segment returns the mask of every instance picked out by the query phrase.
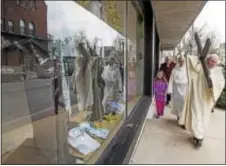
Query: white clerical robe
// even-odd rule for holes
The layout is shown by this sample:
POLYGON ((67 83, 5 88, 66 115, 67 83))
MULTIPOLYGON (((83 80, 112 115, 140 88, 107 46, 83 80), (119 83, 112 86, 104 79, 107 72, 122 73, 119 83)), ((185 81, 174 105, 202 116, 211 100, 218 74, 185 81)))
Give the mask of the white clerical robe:
POLYGON ((201 63, 198 58, 197 56, 188 56, 187 59, 188 81, 189 81, 188 92, 186 96, 186 98, 184 108, 180 119, 179 122, 180 125, 185 125, 186 129, 188 129, 194 137, 198 139, 202 139, 204 137, 204 133, 208 124, 212 108, 213 108, 219 97, 225 85, 225 82, 222 71, 219 67, 216 67, 210 70, 210 76, 213 83, 213 88, 208 88, 207 83, 201 63))
POLYGON ((91 58, 87 61, 80 55, 76 57, 75 64, 75 68, 72 79, 73 85, 74 94, 75 93, 77 94, 78 106, 79 111, 87 111, 88 107, 92 106, 93 104, 93 93, 92 84, 93 86, 92 77, 93 77, 92 68, 94 62, 96 58, 97 57, 89 57, 91 58))
POLYGON ((169 82, 168 89, 168 93, 171 94, 172 94, 172 108, 171 113, 177 116, 178 117, 180 117, 184 106, 184 102, 187 91, 188 86, 188 82, 186 66, 185 64, 182 66, 177 65, 172 71, 169 82))

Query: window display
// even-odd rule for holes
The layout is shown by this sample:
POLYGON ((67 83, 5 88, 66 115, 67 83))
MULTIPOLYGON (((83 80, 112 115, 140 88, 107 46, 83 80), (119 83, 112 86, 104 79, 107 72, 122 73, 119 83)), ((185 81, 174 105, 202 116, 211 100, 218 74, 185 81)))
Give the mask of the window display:
MULTIPOLYGON (((27 39, 21 39, 10 43, 11 39, 16 37, 3 36, 7 44, 2 47, 4 66, 7 70, 2 71, 2 85, 3 93, 2 120, 3 137, 2 145, 3 149, 2 156, 4 164, 94 164, 111 142, 125 121, 127 112, 132 110, 142 93, 143 76, 142 41, 137 32, 140 26, 135 9, 130 1, 44 1, 37 2, 38 9, 32 12, 44 11, 40 21, 35 18, 31 18, 41 26, 35 26, 36 36, 26 36, 27 39), (128 20, 124 20, 126 15, 125 8, 126 2, 128 6, 127 16, 128 20), (124 29, 126 22, 128 28, 124 29), (128 95, 128 101, 124 100, 128 95)), ((30 21, 25 19, 23 28, 30 21)), ((20 34, 20 26, 18 32, 20 34)))
MULTIPOLYGON (((55 37, 60 42, 58 59, 60 59, 60 76, 61 94, 58 108, 60 113, 67 111, 68 115, 68 128, 61 130, 66 127, 59 120, 59 127, 58 132, 61 131, 60 136, 65 135, 63 139, 58 139, 59 146, 64 144, 64 140, 67 140, 66 146, 68 146, 69 153, 76 161, 76 163, 82 163, 86 164, 91 163, 98 157, 112 139, 124 120, 125 107, 123 81, 122 83, 123 72, 122 61, 124 57, 122 45, 124 38, 114 27, 108 26, 113 23, 104 20, 103 17, 110 21, 114 18, 108 19, 109 15, 105 2, 97 4, 104 7, 100 9, 107 12, 98 12, 96 7, 91 7, 96 3, 66 1, 64 2, 50 2, 49 0, 48 4, 50 12, 56 6, 61 6, 63 12, 58 15, 65 14, 64 19, 49 20, 49 30, 55 37), (68 68, 62 59, 72 56, 76 57, 74 59, 66 58, 74 64, 72 76, 65 74, 65 70, 68 68), (58 25, 62 29, 56 29, 55 21, 58 21, 58 25), (105 16, 100 16, 100 13, 107 15, 105 16), (74 15, 76 17, 68 17, 74 15)), ((117 9, 110 3, 115 12, 111 17, 119 17, 124 18, 124 14, 123 10, 117 16, 117 9)), ((120 7, 123 7, 124 2, 118 2, 120 7)))

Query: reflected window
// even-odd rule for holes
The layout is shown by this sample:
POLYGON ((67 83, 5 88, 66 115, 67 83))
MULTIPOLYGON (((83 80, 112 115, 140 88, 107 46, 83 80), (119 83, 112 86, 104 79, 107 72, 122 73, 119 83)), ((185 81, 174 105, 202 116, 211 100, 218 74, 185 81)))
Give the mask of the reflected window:
POLYGON ((14 22, 12 21, 8 21, 8 31, 10 32, 14 32, 14 22))
POLYGON ((1 18, 1 29, 3 32, 4 28, 4 19, 1 18))
POLYGON ((17 0, 17 4, 21 5, 21 6, 26 8, 29 9, 35 9, 35 0, 17 0))
POLYGON ((33 23, 29 23, 28 26, 28 34, 32 36, 36 35, 35 34, 35 28, 33 23))
POLYGON ((21 35, 25 34, 26 29, 26 25, 24 20, 20 20, 20 34, 23 34, 21 35))
POLYGON ((128 52, 128 104, 129 102, 128 114, 130 114, 132 110, 132 109, 142 95, 143 79, 143 59, 141 55, 143 55, 143 46, 144 48, 143 41, 143 33, 142 18, 138 13, 136 9, 132 3, 128 1, 128 27, 127 31, 128 35, 128 46, 127 44, 128 52))

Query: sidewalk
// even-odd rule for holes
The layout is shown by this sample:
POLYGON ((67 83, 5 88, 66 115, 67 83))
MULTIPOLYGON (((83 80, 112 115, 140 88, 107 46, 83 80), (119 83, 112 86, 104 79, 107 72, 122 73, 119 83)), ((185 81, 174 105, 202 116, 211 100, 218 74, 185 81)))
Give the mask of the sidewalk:
POLYGON ((211 116, 210 124, 209 125, 209 129, 206 133, 205 139, 202 147, 198 150, 193 147, 190 140, 190 135, 184 130, 177 126, 175 117, 170 114, 167 108, 165 117, 158 119, 150 119, 153 113, 151 108, 149 113, 139 140, 137 146, 131 159, 130 164, 225 164, 225 111, 216 109, 214 113, 211 116))

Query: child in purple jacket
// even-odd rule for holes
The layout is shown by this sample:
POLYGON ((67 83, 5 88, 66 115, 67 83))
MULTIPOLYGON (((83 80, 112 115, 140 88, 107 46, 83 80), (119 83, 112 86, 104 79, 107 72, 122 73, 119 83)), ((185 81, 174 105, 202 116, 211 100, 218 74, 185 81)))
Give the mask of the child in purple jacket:
POLYGON ((166 103, 166 99, 167 87, 168 87, 167 82, 164 76, 164 74, 162 70, 159 70, 157 74, 157 76, 154 81, 154 88, 153 86, 154 93, 156 104, 157 116, 155 117, 159 118, 159 117, 164 115, 164 108, 166 103))

